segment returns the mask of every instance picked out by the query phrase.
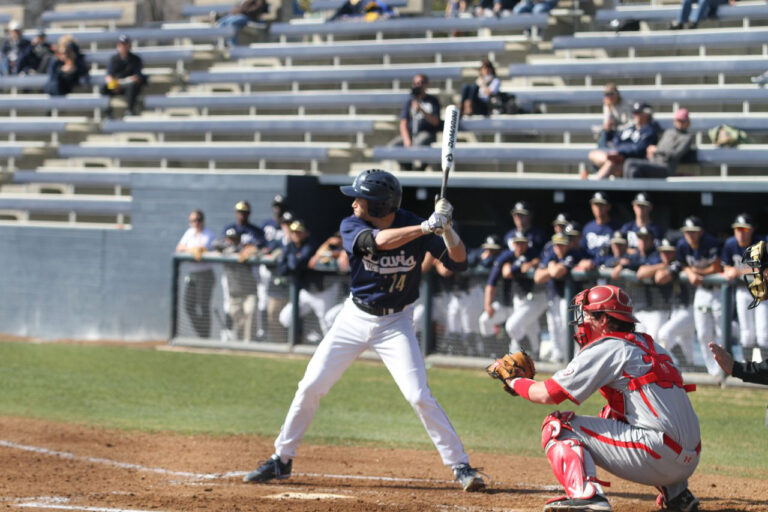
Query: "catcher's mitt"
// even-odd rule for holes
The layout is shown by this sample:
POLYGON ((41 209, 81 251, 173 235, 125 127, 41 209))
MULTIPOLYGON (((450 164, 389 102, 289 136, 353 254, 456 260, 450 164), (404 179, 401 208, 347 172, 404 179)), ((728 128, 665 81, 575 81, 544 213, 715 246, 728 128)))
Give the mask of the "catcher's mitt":
POLYGON ((501 380, 504 386, 505 391, 515 396, 516 394, 513 389, 507 384, 506 380, 517 378, 533 378, 536 372, 534 363, 530 356, 524 351, 520 351, 513 354, 508 354, 496 360, 485 369, 490 377, 501 380))

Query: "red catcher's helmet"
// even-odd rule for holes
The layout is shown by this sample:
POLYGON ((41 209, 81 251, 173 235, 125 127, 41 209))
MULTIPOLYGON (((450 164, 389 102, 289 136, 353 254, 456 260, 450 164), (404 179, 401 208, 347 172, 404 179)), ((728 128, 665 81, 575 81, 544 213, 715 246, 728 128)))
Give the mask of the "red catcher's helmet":
POLYGON ((628 294, 622 289, 613 285, 600 285, 584 290, 575 296, 573 302, 573 306, 579 307, 584 311, 591 313, 602 312, 624 322, 635 323, 640 322, 633 314, 633 307, 632 302, 628 294))

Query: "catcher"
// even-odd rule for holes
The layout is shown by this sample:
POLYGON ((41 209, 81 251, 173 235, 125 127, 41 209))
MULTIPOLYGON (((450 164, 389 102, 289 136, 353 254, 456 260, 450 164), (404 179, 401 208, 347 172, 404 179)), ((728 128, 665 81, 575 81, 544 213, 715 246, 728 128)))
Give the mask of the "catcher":
MULTIPOLYGON (((754 298, 748 309, 753 309, 761 302, 768 299, 768 250, 765 242, 761 241, 746 248, 742 261, 753 270, 745 275, 744 279, 748 289, 754 298)), ((748 382, 768 385, 768 359, 760 363, 748 362, 735 362, 731 354, 722 347, 714 343, 709 343, 709 349, 713 353, 715 360, 725 373, 748 382)))
POLYGON ((571 303, 577 329, 574 339, 581 348, 569 365, 544 381, 532 381, 535 370, 524 356, 508 356, 493 363, 487 370, 494 377, 504 379, 505 386, 511 392, 535 403, 558 404, 568 399, 578 405, 598 390, 609 402, 598 417, 579 416, 569 411, 555 411, 545 418, 542 427, 542 445, 556 478, 565 487, 566 496, 555 498, 545 504, 544 511, 612 511, 602 487, 608 483, 596 479, 596 465, 618 476, 631 481, 656 487, 660 492, 656 505, 668 511, 689 512, 698 511, 699 500, 688 490, 687 480, 698 464, 701 447, 698 419, 687 396, 694 388, 685 385, 669 354, 646 334, 633 331, 636 323, 631 300, 622 289, 611 285, 598 285, 577 294, 571 303), (507 364, 510 359, 518 364, 507 364))

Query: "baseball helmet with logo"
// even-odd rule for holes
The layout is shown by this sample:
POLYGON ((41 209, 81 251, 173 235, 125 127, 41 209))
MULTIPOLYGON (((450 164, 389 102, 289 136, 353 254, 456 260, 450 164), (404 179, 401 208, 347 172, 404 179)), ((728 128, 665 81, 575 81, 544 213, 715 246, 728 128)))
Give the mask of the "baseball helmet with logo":
POLYGON ((630 297, 622 288, 612 285, 599 285, 579 292, 572 301, 570 307, 574 313, 574 323, 577 327, 576 340, 582 346, 594 340, 595 335, 584 324, 584 312, 593 313, 603 313, 623 322, 635 324, 640 321, 633 315, 633 305, 630 297))
POLYGON ((400 207, 402 196, 402 188, 397 178, 390 173, 379 169, 369 169, 359 173, 351 186, 341 186, 340 189, 343 194, 351 197, 362 198, 368 200, 368 213, 374 217, 383 217, 394 212, 400 207))

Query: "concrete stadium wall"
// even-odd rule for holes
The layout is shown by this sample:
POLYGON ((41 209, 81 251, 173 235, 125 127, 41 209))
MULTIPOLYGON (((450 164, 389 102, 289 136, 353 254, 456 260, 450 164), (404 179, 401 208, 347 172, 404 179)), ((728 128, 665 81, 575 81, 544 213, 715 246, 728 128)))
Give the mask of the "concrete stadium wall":
POLYGON ((193 208, 201 208, 206 214, 206 224, 218 234, 224 225, 234 220, 233 206, 238 200, 247 199, 253 207, 252 221, 258 222, 271 215, 270 201, 276 193, 298 196, 308 187, 317 186, 315 178, 283 175, 170 174, 133 174, 132 179, 132 229, 123 231, 85 228, 58 228, 0 225, 0 333, 48 339, 113 339, 140 340, 163 339, 168 336, 170 320, 171 255, 187 224, 187 215, 193 208))

